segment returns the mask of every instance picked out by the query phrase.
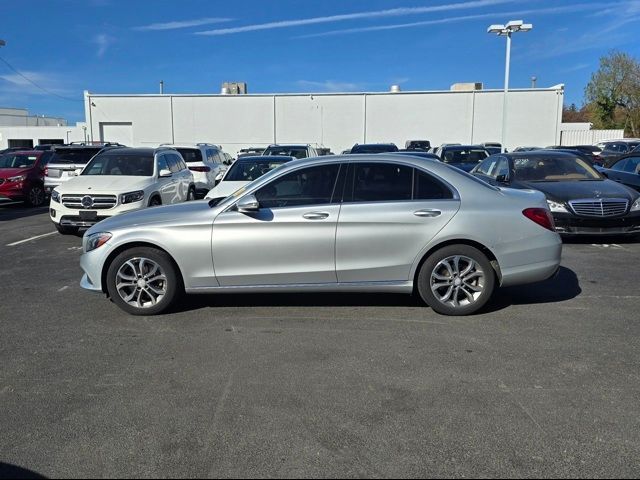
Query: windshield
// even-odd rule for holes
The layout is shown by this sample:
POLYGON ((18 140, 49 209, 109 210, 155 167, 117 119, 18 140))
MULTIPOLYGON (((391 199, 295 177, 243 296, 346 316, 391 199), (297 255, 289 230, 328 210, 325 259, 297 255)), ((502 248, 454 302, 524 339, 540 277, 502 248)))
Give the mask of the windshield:
POLYGON ((463 163, 478 163, 488 157, 487 151, 483 149, 456 149, 452 150, 446 150, 443 155, 443 162, 452 164, 463 163))
POLYGON ((252 181, 262 176, 268 172, 291 160, 290 158, 288 159, 259 160, 255 161, 247 160, 236 161, 230 168, 223 181, 252 181))
POLYGON ((520 181, 537 182, 601 180, 603 177, 584 160, 577 157, 529 157, 515 158, 514 163, 515 179, 520 181))
POLYGON ((351 153, 354 154, 372 154, 392 152, 397 152, 398 150, 397 146, 393 145, 357 145, 352 148, 351 153))
POLYGON ((1 156, 0 157, 0 168, 28 168, 33 166, 37 160, 37 156, 33 155, 18 155, 6 154, 1 156))
POLYGON ((101 150, 93 148, 90 149, 75 148, 73 149, 56 149, 50 162, 52 164, 85 164, 96 154, 101 150))
POLYGON ((186 163, 191 163, 202 162, 203 160, 201 152, 199 149, 183 148, 175 148, 182 156, 186 163))
POLYGON ((307 147, 291 147, 279 146, 277 147, 270 147, 265 150, 263 155, 270 156, 280 155, 285 156, 289 156, 294 157, 298 159, 307 158, 307 147))
POLYGON ((113 176, 152 176, 154 173, 154 159, 152 155, 139 155, 131 154, 127 155, 119 154, 106 154, 97 156, 86 166, 81 175, 92 176, 104 175, 113 176))

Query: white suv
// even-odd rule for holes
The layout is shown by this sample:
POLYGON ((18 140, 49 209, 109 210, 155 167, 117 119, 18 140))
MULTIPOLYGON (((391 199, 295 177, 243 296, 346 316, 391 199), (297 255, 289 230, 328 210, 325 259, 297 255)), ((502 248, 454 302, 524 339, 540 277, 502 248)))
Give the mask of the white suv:
POLYGON ((165 204, 172 204, 195 199, 195 188, 193 175, 178 152, 169 148, 112 148, 99 153, 85 166, 79 176, 72 178, 55 188, 51 193, 50 216, 59 232, 63 234, 76 234, 80 227, 88 227, 106 218, 134 210, 165 204))
POLYGON ((199 143, 195 144, 162 144, 162 147, 168 147, 177 150, 182 156, 188 167, 193 173, 197 197, 204 197, 210 189, 216 185, 216 181, 226 171, 227 167, 231 163, 226 155, 219 146, 205 143, 199 143))

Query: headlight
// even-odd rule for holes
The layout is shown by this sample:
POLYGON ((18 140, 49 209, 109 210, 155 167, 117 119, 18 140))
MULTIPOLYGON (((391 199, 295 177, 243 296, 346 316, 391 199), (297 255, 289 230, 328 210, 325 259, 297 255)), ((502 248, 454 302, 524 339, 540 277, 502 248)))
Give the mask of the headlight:
POLYGON ((28 177, 25 175, 19 175, 21 176, 16 176, 8 178, 7 181, 10 183, 19 182, 23 181, 28 177))
POLYGON ((106 232, 99 232, 89 236, 86 240, 85 247, 85 252, 90 252, 102 246, 109 241, 113 234, 106 232))
POLYGON ((547 200, 548 205, 551 212, 562 213, 568 213, 568 211, 565 205, 565 204, 557 202, 551 200, 547 200))
POLYGON ((51 194, 51 200, 54 202, 59 203, 60 201, 60 193, 55 190, 53 190, 51 194))
POLYGON ((631 211, 639 211, 640 209, 640 196, 633 204, 631 208, 631 211))
POLYGON ((136 192, 131 192, 120 195, 120 202, 123 204, 132 203, 137 202, 143 200, 144 196, 144 191, 134 191, 136 192))

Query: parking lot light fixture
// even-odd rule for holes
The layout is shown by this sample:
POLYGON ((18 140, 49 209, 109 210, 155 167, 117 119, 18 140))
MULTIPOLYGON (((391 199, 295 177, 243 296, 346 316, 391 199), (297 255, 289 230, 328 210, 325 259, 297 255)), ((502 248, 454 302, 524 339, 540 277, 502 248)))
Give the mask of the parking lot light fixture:
POLYGON ((501 133, 502 138, 501 142, 503 150, 505 147, 506 139, 507 117, 507 96, 509 85, 510 66, 511 46, 512 33, 523 32, 527 32, 533 30, 533 25, 526 23, 522 20, 511 20, 506 25, 498 24, 489 25, 487 32, 491 34, 495 34, 499 36, 505 36, 507 39, 505 70, 504 93, 503 98, 502 132, 501 133))

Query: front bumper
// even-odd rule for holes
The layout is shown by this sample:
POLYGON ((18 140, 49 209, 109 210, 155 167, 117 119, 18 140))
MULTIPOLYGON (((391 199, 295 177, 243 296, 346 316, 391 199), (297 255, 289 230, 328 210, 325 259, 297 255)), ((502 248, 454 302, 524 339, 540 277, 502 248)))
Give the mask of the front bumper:
POLYGON ((82 210, 68 208, 60 203, 55 202, 51 202, 49 213, 52 221, 62 226, 75 227, 90 227, 102 220, 121 214, 142 209, 146 204, 146 197, 144 201, 126 204, 119 204, 112 208, 107 209, 87 210, 97 212, 97 216, 92 218, 88 218, 82 214, 82 210))
POLYGON ((575 215, 563 213, 553 213, 554 221, 556 225, 556 231, 563 235, 633 235, 640 234, 640 212, 633 212, 624 216, 604 218, 580 217, 575 215))

